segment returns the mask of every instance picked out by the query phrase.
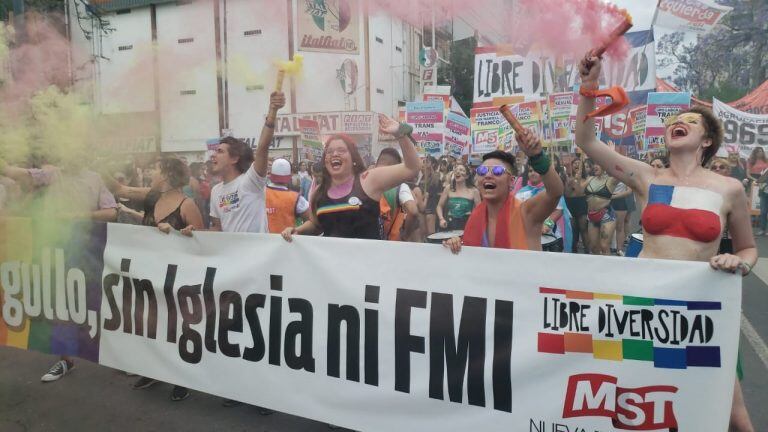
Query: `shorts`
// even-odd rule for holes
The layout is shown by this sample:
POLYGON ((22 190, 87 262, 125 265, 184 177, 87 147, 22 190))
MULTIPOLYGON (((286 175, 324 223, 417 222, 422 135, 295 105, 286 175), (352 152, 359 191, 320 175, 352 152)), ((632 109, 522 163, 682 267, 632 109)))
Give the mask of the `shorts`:
POLYGON ((613 208, 610 206, 597 211, 588 211, 588 221, 596 227, 600 227, 602 223, 615 222, 616 218, 615 212, 613 208))
POLYGON ((587 206, 586 197, 582 196, 582 197, 565 197, 566 206, 573 217, 576 218, 587 215, 587 206))
POLYGON ((619 198, 615 199, 611 199, 611 207, 616 211, 627 211, 627 205, 626 198, 619 198))

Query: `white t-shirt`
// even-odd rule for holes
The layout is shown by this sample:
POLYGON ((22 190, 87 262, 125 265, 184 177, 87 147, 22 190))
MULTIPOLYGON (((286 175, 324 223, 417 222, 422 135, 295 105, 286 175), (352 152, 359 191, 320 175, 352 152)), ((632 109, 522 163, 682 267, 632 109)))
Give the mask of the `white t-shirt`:
POLYGON ((267 178, 258 176, 252 164, 247 171, 228 183, 219 183, 212 188, 211 195, 210 216, 220 220, 222 231, 227 232, 237 232, 268 233, 266 212, 265 193, 267 178))
POLYGON ((398 192, 398 197, 400 205, 402 205, 410 201, 414 201, 414 198, 410 188, 408 185, 404 183, 400 185, 398 192))

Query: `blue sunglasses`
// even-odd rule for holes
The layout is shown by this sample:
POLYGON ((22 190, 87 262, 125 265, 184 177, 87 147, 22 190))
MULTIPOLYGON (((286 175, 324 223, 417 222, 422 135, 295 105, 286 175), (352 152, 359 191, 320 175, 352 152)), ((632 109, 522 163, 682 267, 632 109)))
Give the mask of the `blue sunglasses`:
POLYGON ((499 177, 506 173, 512 175, 512 174, 507 168, 502 165, 489 166, 481 165, 476 168, 476 173, 480 176, 485 176, 490 170, 494 176, 499 177))

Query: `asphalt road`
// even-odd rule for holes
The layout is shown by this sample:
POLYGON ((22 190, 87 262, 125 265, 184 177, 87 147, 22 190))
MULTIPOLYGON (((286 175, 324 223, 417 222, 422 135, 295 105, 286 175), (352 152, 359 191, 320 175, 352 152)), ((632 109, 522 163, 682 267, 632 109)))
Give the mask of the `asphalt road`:
MULTIPOLYGON (((329 425, 299 417, 281 414, 261 415, 256 408, 246 405, 230 408, 221 407, 221 398, 195 392, 184 402, 170 402, 171 385, 159 384, 144 390, 134 390, 130 388, 136 377, 129 377, 125 373, 84 361, 78 361, 76 368, 59 382, 44 384, 38 380, 54 360, 54 356, 0 347, 0 432, 37 431, 244 431, 284 432, 303 431, 330 431, 329 425)), ((768 238, 758 238, 761 258, 754 273, 744 279, 744 290, 741 350, 745 375, 743 386, 747 404, 757 431, 768 431, 768 348, 765 342, 768 338, 768 314, 765 307, 768 303, 768 238)), ((255 387, 252 391, 275 391, 272 389, 255 387)))

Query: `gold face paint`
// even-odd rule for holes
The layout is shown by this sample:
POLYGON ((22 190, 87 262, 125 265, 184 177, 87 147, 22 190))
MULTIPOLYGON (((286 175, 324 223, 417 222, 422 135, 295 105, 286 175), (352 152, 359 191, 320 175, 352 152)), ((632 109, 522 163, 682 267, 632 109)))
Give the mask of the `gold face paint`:
POLYGON ((703 119, 701 114, 688 112, 682 114, 670 116, 664 122, 665 127, 668 127, 675 123, 679 121, 685 123, 695 125, 701 124, 703 119))

